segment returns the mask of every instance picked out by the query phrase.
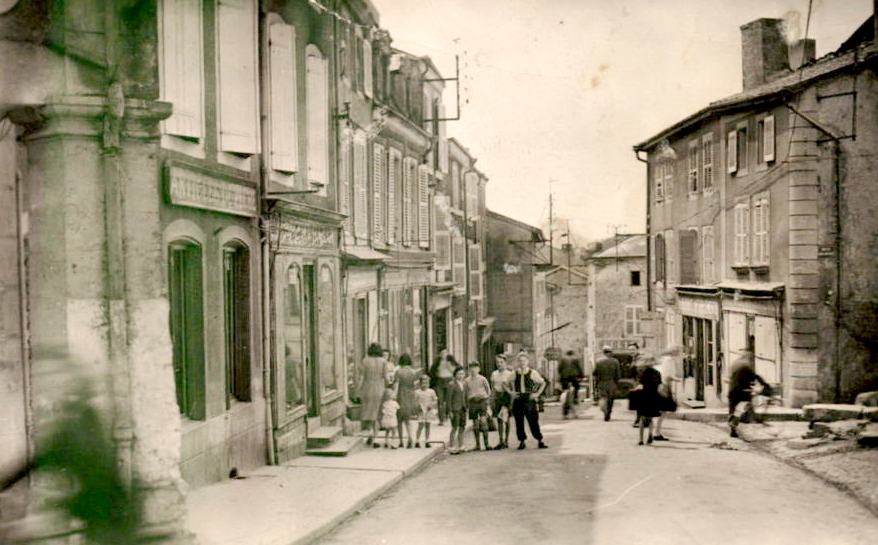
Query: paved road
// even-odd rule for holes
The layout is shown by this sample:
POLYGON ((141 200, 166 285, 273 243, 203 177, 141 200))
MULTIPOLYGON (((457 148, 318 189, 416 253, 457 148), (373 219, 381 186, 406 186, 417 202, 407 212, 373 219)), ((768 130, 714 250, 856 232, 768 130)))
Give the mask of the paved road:
POLYGON ((475 452, 446 457, 410 480, 326 537, 321 545, 395 545, 588 544, 619 543, 628 545, 761 544, 878 544, 878 519, 849 497, 813 477, 747 448, 744 443, 730 439, 719 429, 690 422, 672 421, 666 427, 671 442, 638 448, 631 415, 621 410, 609 424, 602 421, 593 407, 577 421, 559 420, 557 408, 549 408, 543 417, 548 450, 537 450, 532 443, 526 451, 475 452))

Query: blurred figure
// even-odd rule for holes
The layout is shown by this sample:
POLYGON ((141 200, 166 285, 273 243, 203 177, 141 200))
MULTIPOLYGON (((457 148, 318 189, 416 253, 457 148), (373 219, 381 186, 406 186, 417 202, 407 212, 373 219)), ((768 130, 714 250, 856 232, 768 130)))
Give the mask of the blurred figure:
POLYGON ((618 382, 621 378, 621 367, 619 362, 616 358, 612 357, 612 350, 610 346, 606 345, 602 348, 603 355, 595 364, 594 375, 596 393, 602 408, 604 415, 604 421, 610 421, 614 399, 618 386, 618 382))
POLYGON ((646 427, 649 431, 647 443, 651 444, 654 440, 653 429, 653 418, 659 417, 663 402, 658 390, 662 383, 662 378, 661 374, 654 365, 655 361, 652 357, 644 358, 645 366, 640 375, 640 388, 636 395, 637 399, 636 405, 639 422, 639 445, 643 445, 643 434, 646 427))
POLYGON ((386 363, 382 355, 381 345, 372 342, 367 349, 367 355, 362 361, 360 383, 357 389, 360 394, 361 401, 360 412, 360 420, 364 427, 371 426, 371 434, 366 443, 377 448, 378 444, 374 442, 377 435, 379 418, 383 393, 385 388, 386 376, 386 363))
POLYGON ((755 372, 755 365, 753 353, 746 350, 732 365, 730 369, 729 392, 728 396, 729 404, 729 424, 731 437, 738 437, 738 425, 742 422, 748 422, 752 416, 753 412, 752 399, 756 395, 772 396, 772 388, 764 379, 755 372))
POLYGON ((662 379, 662 383, 659 388, 659 393, 663 398, 663 406, 659 417, 656 424, 654 440, 659 441, 664 441, 668 440, 662 434, 662 427, 665 412, 676 412, 676 403, 673 392, 673 382, 677 367, 677 361, 681 353, 680 346, 673 346, 660 353, 657 368, 661 375, 662 379))
POLYGON ((562 404, 562 414, 565 419, 572 414, 573 418, 577 418, 576 408, 579 401, 578 395, 580 382, 584 375, 580 361, 575 355, 574 350, 568 350, 559 362, 558 369, 562 391, 567 392, 565 403, 562 404))

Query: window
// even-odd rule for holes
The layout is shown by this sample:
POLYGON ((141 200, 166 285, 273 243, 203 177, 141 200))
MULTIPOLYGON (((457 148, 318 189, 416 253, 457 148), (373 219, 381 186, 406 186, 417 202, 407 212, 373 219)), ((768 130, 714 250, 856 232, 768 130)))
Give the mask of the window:
POLYGON ((671 283, 676 282, 677 278, 677 274, 676 247, 674 243, 674 230, 669 229, 664 232, 665 248, 666 271, 665 276, 666 282, 671 283))
POLYGON ((384 223, 383 210, 385 190, 386 170, 387 160, 384 146, 378 143, 373 143, 372 195, 372 239, 375 244, 383 244, 384 240, 384 223))
POLYGON ((712 191, 713 187, 713 137, 712 133, 709 133, 702 136, 702 185, 704 192, 712 191))
POLYGON ((258 135, 256 36, 256 3, 249 0, 222 0, 217 3, 217 43, 219 112, 218 121, 220 150, 239 155, 250 155, 259 152, 258 135))
POLYGON ((673 160, 666 160, 664 163, 664 198, 669 201, 672 200, 674 187, 673 182, 675 163, 673 160))
POLYGON ((700 272, 699 262, 698 241, 698 231, 694 229, 681 230, 679 234, 680 276, 679 280, 681 284, 697 284, 699 280, 698 276, 700 272))
POLYGON ((285 281, 283 287, 283 330, 282 334, 284 345, 284 381, 285 403, 288 411, 305 403, 304 365, 306 348, 305 323, 307 317, 303 315, 302 286, 300 269, 296 265, 292 265, 287 269, 285 281))
POLYGON ((293 27, 275 19, 269 25, 269 83, 271 168, 284 173, 294 173, 297 168, 297 142, 295 50, 295 32, 293 27))
POLYGON ((201 247, 191 242, 180 241, 172 243, 169 247, 168 279, 170 310, 170 329, 172 345, 176 395, 181 414, 191 419, 204 419, 205 413, 204 356, 202 252, 201 247))
POLYGON ((695 141, 690 142, 688 150, 688 192, 691 194, 697 193, 699 189, 699 172, 700 168, 699 157, 699 143, 696 139, 695 141))
POLYGON ((339 170, 338 174, 339 190, 339 211, 343 214, 347 216, 344 223, 344 229, 346 234, 352 234, 353 220, 351 212, 352 167, 353 143, 353 136, 351 130, 346 127, 341 130, 339 170))
POLYGON ((482 265, 481 246, 478 244, 474 244, 469 246, 470 288, 470 295, 471 299, 478 300, 482 299, 481 281, 482 271, 482 265))
POLYGON ((327 65, 325 58, 316 46, 309 44, 306 49, 306 104, 308 137, 307 148, 308 173, 307 178, 309 183, 320 187, 320 195, 325 197, 328 180, 329 148, 329 97, 327 91, 328 82, 327 65))
POLYGON ((745 202, 737 204, 734 209, 734 234, 735 238, 734 245, 734 253, 733 266, 747 266, 750 260, 749 251, 749 228, 750 219, 749 204, 745 202))
POLYGON ((661 233, 654 236, 654 260, 655 282, 664 282, 666 279, 666 257, 665 238, 661 233))
POLYGON ((429 169, 427 165, 420 165, 418 168, 417 193, 418 221, 418 240, 420 248, 428 248, 430 241, 430 234, 428 180, 429 180, 429 169))
POLYGON ((365 132, 359 130, 354 134, 353 147, 353 170, 354 192, 354 222, 355 236, 360 239, 366 239, 368 235, 368 220, 367 211, 368 207, 367 192, 367 172, 368 168, 367 147, 365 132))
POLYGON ((453 280, 457 288, 462 290, 465 289, 466 275, 465 250, 463 236, 458 230, 452 231, 453 243, 452 253, 453 261, 453 280))
POLYGON ((250 294, 249 253, 244 245, 231 244, 223 247, 224 303, 225 345, 226 367, 226 403, 227 409, 232 398, 242 401, 251 401, 250 376, 251 372, 250 357, 250 294))
POLYGON ((407 157, 404 161, 404 172, 402 192, 402 205, 403 209, 402 218, 402 242, 405 246, 409 246, 415 238, 413 235, 414 231, 413 224, 413 186, 416 177, 415 173, 417 166, 415 160, 407 157))
POLYGON ((737 126, 735 130, 729 133, 729 168, 729 172, 739 175, 743 175, 747 174, 748 166, 748 134, 747 123, 743 122, 737 126))
POLYGON ((642 325, 644 306, 629 305, 625 307, 625 337, 638 336, 643 334, 642 325))
POLYGON ((406 236, 407 241, 411 245, 417 245, 419 238, 418 207, 419 189, 419 180, 418 165, 416 159, 410 158, 408 166, 406 184, 408 197, 406 203, 408 211, 408 230, 406 236))
POLYGON ((767 115, 760 123, 760 136, 759 134, 760 150, 759 157, 761 161, 766 163, 775 161, 775 127, 773 115, 767 115))
POLYGON ((198 141, 203 137, 203 64, 201 3, 193 0, 162 0, 161 5, 159 46, 160 50, 159 60, 160 64, 161 100, 173 103, 173 114, 163 123, 164 133, 198 141))
POLYGON ((712 283, 714 280, 714 243, 715 245, 714 237, 713 226, 706 226, 702 228, 702 283, 712 283))
POLYGON ((728 132, 727 139, 727 150, 726 154, 727 158, 727 173, 735 173, 737 170, 737 134, 734 130, 728 132))
POLYGON ((335 297, 333 275, 332 269, 327 265, 321 265, 317 285, 316 313, 318 333, 318 352, 320 371, 320 381, 324 392, 335 390, 337 386, 335 354, 335 333, 336 329, 335 318, 335 297))
POLYGON ((664 178, 665 162, 658 162, 654 164, 654 184, 656 201, 661 202, 664 198, 664 178))
POLYGON ((630 271, 630 285, 633 286, 640 286, 641 284, 641 272, 639 271, 630 271))
POLYGON ((397 241, 397 234, 402 232, 400 225, 400 220, 397 203, 401 193, 400 188, 400 183, 403 177, 402 170, 402 154, 397 150, 391 147, 390 152, 390 166, 388 171, 386 223, 387 223, 387 242, 394 245, 397 241))
POLYGON ((758 266, 768 266, 769 262, 770 244, 770 222, 769 199, 768 193, 764 193, 753 198, 752 205, 752 255, 751 264, 758 266))

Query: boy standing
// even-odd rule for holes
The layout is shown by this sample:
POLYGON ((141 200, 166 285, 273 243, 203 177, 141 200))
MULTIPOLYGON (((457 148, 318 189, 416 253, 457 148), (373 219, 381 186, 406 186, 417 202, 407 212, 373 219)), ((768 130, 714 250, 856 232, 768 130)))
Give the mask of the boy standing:
POLYGON ((496 450, 508 448, 509 424, 509 419, 512 408, 512 381, 514 376, 514 372, 507 368, 507 361, 505 355, 499 354, 496 357, 496 370, 492 372, 490 381, 493 393, 492 414, 497 420, 498 438, 498 444, 493 448, 496 450))
POLYGON ((484 440, 485 450, 491 450, 488 441, 488 426, 487 422, 488 402, 491 395, 491 388, 488 381, 480 372, 480 364, 476 360, 468 365, 469 373, 464 386, 469 416, 473 423, 473 430, 475 438, 475 450, 481 450, 480 437, 480 431, 484 440))
POLYGON ((451 431, 449 441, 449 450, 450 454, 457 454, 463 449, 463 439, 466 423, 466 412, 465 371, 461 366, 454 370, 452 379, 447 388, 447 397, 446 401, 448 413, 451 424, 451 431), (455 448, 455 438, 457 446, 455 448))

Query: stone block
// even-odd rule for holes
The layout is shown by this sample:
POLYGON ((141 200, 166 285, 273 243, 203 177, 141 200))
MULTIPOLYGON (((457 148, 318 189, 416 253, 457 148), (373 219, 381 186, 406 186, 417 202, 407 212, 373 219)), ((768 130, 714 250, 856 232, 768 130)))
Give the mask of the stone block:
POLYGON ((815 274, 802 274, 794 273, 789 275, 789 288, 798 288, 815 289, 819 287, 819 276, 815 274))
POLYGON ((789 197, 790 201, 815 200, 818 195, 817 187, 814 185, 801 185, 799 186, 791 186, 789 189, 789 197))
POLYGON ((812 429, 825 429, 828 434, 838 438, 845 439, 856 437, 866 427, 869 421, 860 419, 847 419, 831 422, 815 422, 812 429))
POLYGON ((812 259, 816 260, 818 256, 817 245, 791 245, 789 251, 790 259, 812 259))
POLYGON ((792 230, 816 230, 818 227, 817 215, 807 215, 805 216, 791 216, 789 219, 789 228, 792 230))
POLYGON ((790 273, 801 274, 819 274, 819 264, 816 260, 810 259, 790 259, 789 266, 790 273))
POLYGON ((870 420, 872 422, 878 422, 878 407, 865 407, 863 410, 863 418, 870 420))
POLYGON ((792 333, 790 336, 790 346, 796 348, 816 348, 818 344, 818 339, 817 334, 792 333))
POLYGON ((813 201, 791 201, 789 204, 789 212, 791 216, 798 216, 817 215, 817 202, 812 200, 813 201))
POLYGON ((790 303, 790 316, 793 318, 814 318, 817 316, 819 305, 812 303, 790 303))
POLYGON ((794 333, 816 333, 818 328, 817 319, 790 319, 790 330, 794 333))
POLYGON ((863 405, 869 407, 878 407, 878 391, 872 391, 868 392, 863 392, 857 395, 855 400, 855 404, 859 405, 863 405))
POLYGON ((810 404, 803 407, 804 415, 805 420, 813 422, 830 422, 851 419, 860 419, 863 413, 863 408, 861 405, 845 404, 810 404))
POLYGON ((872 423, 860 432, 856 439, 859 446, 871 448, 878 447, 878 424, 872 423))
POLYGON ((817 377, 798 377, 794 376, 790 378, 790 383, 793 390, 808 391, 817 391, 817 377))
POLYGON ((791 303, 799 303, 814 304, 819 302, 819 294, 817 289, 805 288, 791 288, 787 290, 788 298, 791 303))
POLYGON ((796 245, 817 244, 818 242, 817 230, 795 230, 789 232, 789 244, 796 245))

